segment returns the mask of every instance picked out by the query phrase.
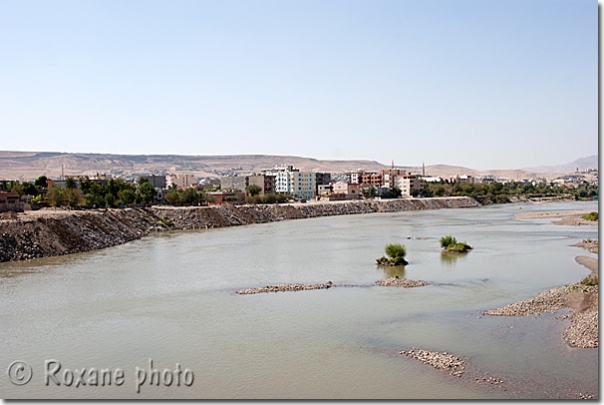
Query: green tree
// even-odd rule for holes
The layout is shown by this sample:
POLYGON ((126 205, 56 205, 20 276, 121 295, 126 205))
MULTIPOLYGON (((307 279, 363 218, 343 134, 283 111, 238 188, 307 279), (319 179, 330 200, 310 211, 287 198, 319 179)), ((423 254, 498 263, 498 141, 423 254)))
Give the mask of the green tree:
POLYGON ((189 187, 189 188, 185 189, 182 194, 182 202, 186 204, 195 204, 199 202, 199 193, 195 188, 189 187))
POLYGON ((34 181, 34 185, 37 187, 42 188, 47 188, 47 177, 43 175, 41 176, 40 176, 34 181))
POLYGON ((107 207, 115 207, 115 200, 116 202, 115 196, 111 193, 107 193, 104 198, 104 201, 107 207))
POLYGON ((259 195, 262 190, 263 189, 259 186, 254 184, 247 186, 246 190, 250 196, 254 196, 259 195))
POLYGON ((102 186, 97 183, 93 182, 90 186, 87 193, 84 194, 84 198, 86 206, 99 206, 103 205, 104 201, 102 194, 102 186))
POLYGON ((118 196, 119 202, 125 205, 130 204, 135 202, 136 197, 135 193, 132 189, 128 188, 124 188, 126 189, 123 189, 118 192, 118 196))
POLYGON ((148 180, 149 179, 143 178, 148 181, 139 182, 139 192, 141 196, 143 201, 148 204, 151 204, 156 193, 155 189, 152 185, 148 180))
POLYGON ((63 192, 63 204, 72 207, 80 206, 83 205, 84 201, 82 194, 80 190, 76 188, 66 188, 63 192))
POLYGON ((55 207, 64 205, 63 204, 63 190, 58 187, 59 186, 53 185, 48 189, 48 190, 46 194, 46 199, 51 207, 55 207))
POLYGON ((21 188, 22 194, 20 195, 30 195, 34 196, 38 195, 38 191, 36 187, 33 183, 29 182, 24 182, 21 184, 21 188))
POLYGON ((65 181, 65 188, 68 189, 75 189, 77 186, 76 181, 72 178, 74 177, 67 177, 65 181))
POLYGON ((182 202, 181 194, 178 189, 172 189, 165 194, 165 198, 167 202, 173 205, 178 205, 182 202))

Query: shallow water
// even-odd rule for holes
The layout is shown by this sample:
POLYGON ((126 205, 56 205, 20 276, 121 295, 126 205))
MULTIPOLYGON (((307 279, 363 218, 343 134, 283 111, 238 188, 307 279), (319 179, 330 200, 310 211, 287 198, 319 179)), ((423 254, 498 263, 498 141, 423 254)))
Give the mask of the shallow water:
POLYGON ((23 360, 33 367, 32 381, 22 386, 12 385, 4 373, 0 383, 3 398, 498 398, 577 398, 577 392, 598 395, 598 349, 571 349, 562 341, 562 332, 569 322, 552 319, 557 314, 515 318, 481 316, 482 311, 533 296, 546 289, 578 281, 590 272, 573 260, 576 255, 598 256, 570 245, 586 238, 598 238, 597 226, 557 226, 546 220, 514 220, 514 213, 570 209, 597 209, 597 203, 559 203, 555 204, 518 204, 468 209, 342 216, 190 232, 161 234, 102 251, 0 265, 0 366, 7 367, 13 360, 23 360), (123 386, 46 386, 44 360, 57 359, 65 369, 122 368, 125 374, 123 386), (460 379, 397 353, 411 347, 444 351, 463 357, 472 365, 460 379), (160 371, 180 366, 194 371, 193 385, 149 386, 148 381, 136 392, 136 368, 147 369, 149 358, 160 371), (235 289, 281 283, 320 283, 330 281, 358 286, 322 290, 240 296, 233 293, 235 289), (382 255, 385 243, 405 243, 409 265, 403 270, 376 268, 375 259, 382 255), (442 257, 437 241, 448 233, 476 247, 466 256, 442 257), (433 283, 423 288, 400 289, 375 286, 375 281, 394 274, 433 283), (495 375, 505 381, 501 386, 484 385, 474 379, 495 375))

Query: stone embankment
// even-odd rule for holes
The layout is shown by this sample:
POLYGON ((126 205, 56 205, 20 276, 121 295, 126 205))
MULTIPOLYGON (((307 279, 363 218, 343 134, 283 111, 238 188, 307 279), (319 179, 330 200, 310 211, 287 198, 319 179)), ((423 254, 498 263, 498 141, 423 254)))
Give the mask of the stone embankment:
POLYGON ((447 198, 348 201, 338 202, 298 204, 244 205, 239 206, 229 205, 202 207, 162 207, 89 210, 62 210, 46 209, 21 213, 17 217, 4 215, 0 221, 0 262, 13 261, 83 252, 119 245, 139 238, 153 232, 184 229, 207 229, 297 219, 342 215, 450 208, 467 208, 480 206, 475 200, 467 197, 451 197, 447 198))

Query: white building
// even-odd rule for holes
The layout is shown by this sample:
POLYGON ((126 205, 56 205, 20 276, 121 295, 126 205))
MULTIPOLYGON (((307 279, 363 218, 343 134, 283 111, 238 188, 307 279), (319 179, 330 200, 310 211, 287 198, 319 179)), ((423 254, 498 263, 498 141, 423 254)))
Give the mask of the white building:
POLYGON ((275 168, 269 171, 265 171, 264 174, 275 176, 275 191, 278 193, 291 193, 293 197, 305 199, 309 200, 315 197, 316 178, 314 172, 302 172, 290 165, 283 166, 275 166, 275 168))

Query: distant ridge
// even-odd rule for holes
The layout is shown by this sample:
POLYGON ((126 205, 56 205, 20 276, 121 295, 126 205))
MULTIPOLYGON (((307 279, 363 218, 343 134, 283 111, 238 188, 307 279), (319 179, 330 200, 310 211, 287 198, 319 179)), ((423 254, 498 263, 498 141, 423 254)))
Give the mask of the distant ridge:
MULTIPOLYGON (((42 175, 55 179, 60 177, 63 166, 65 175, 94 175, 99 172, 128 177, 149 174, 163 175, 174 173, 188 173, 200 178, 205 177, 215 178, 233 174, 247 174, 272 168, 276 165, 290 164, 304 171, 312 171, 341 172, 361 170, 366 171, 378 171, 392 167, 375 161, 367 160, 324 160, 294 156, 260 155, 226 155, 214 156, 174 155, 130 155, 86 153, 36 152, 0 151, 0 179, 16 179, 21 181, 32 180, 42 175)), ((477 177, 492 175, 497 178, 513 180, 537 178, 539 177, 552 179, 564 172, 556 172, 537 170, 486 170, 480 171, 465 167, 438 164, 425 166, 426 175, 448 178, 458 175, 470 175, 477 177)), ((581 164, 572 169, 590 166, 594 160, 597 168, 597 156, 576 160, 581 164), (584 159, 588 163, 581 163, 584 159)), ((396 167, 412 173, 422 173, 422 167, 396 165, 396 167)))
POLYGON ((572 173, 578 171, 576 170, 583 171, 589 169, 597 169, 599 165, 598 159, 598 155, 594 155, 586 157, 580 158, 571 163, 553 166, 542 166, 523 169, 529 171, 535 171, 549 173, 572 173))
POLYGON ((272 168, 276 165, 291 164, 301 170, 339 172, 356 170, 377 171, 388 167, 378 162, 367 160, 322 160, 292 156, 250 155, 198 156, 178 155, 129 155, 84 153, 34 152, 0 151, 0 177, 7 179, 32 180, 44 174, 50 178, 59 178, 63 166, 65 175, 93 175, 97 173, 108 173, 125 176, 145 174, 191 173, 199 177, 219 177, 226 174, 239 173, 244 174, 272 168))

